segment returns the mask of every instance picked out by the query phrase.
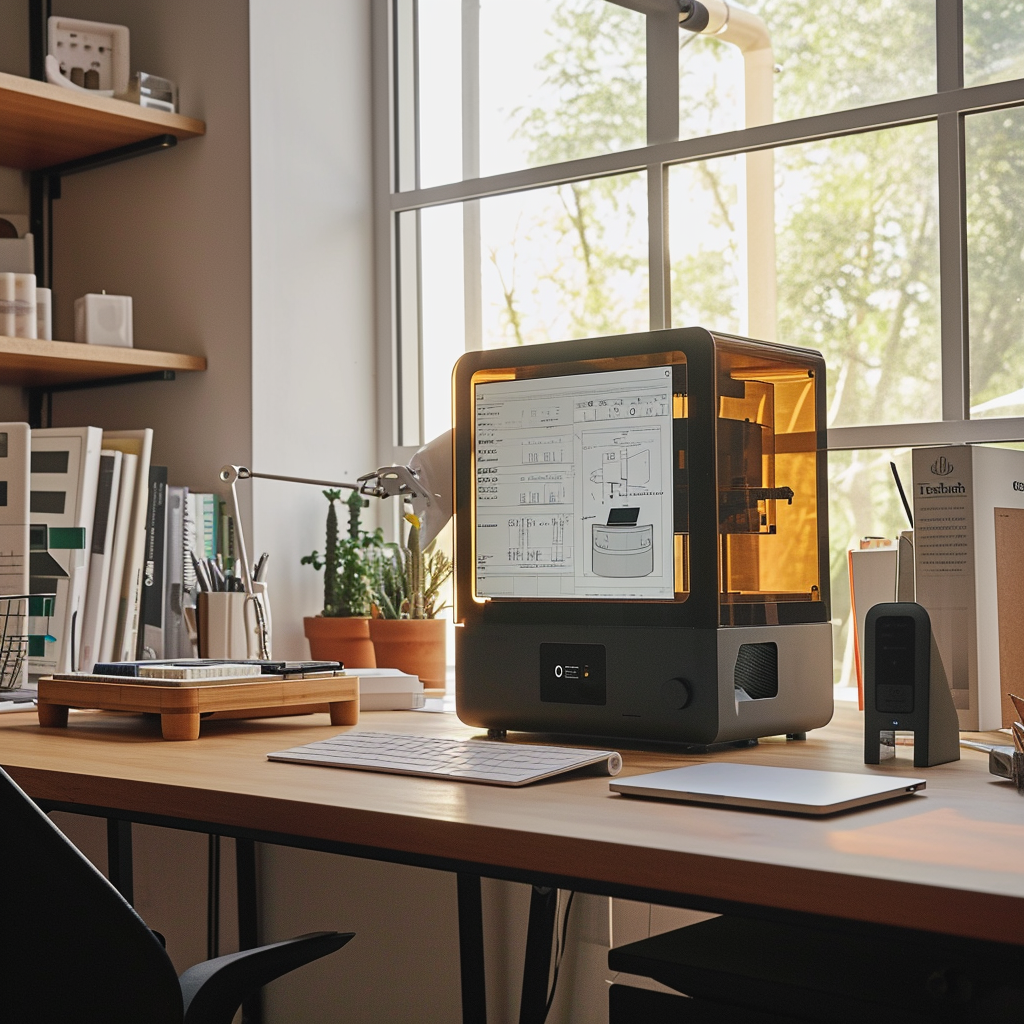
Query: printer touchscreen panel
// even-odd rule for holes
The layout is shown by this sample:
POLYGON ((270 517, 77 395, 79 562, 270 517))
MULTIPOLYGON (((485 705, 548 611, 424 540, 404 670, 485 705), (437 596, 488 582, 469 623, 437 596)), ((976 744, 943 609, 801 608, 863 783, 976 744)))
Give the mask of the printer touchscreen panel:
POLYGON ((637 368, 475 383, 474 391, 474 594, 481 599, 674 600, 676 596, 673 504, 674 430, 672 366, 656 365, 637 368))

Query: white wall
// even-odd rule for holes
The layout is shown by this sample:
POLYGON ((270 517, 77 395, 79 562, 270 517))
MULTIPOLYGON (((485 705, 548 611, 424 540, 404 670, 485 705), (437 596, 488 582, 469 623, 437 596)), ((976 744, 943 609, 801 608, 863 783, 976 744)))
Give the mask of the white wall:
MULTIPOLYGON (((250 12, 252 247, 252 468, 266 472, 348 481, 376 467, 373 335, 369 0, 306 0, 301 5, 252 0, 250 12)), ((319 487, 255 481, 253 551, 269 550, 275 656, 309 657, 300 619, 322 609, 322 577, 298 560, 315 548, 323 552, 326 502, 319 487)))

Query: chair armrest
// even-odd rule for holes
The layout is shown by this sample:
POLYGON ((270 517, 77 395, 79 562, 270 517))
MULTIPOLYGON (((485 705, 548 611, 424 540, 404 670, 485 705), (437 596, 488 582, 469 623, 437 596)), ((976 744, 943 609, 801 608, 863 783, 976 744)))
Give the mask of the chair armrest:
POLYGON ((352 938, 354 933, 318 932, 212 959, 189 968, 179 978, 185 1011, 184 1024, 229 1024, 242 1002, 267 983, 303 965, 323 957, 342 947, 352 938))

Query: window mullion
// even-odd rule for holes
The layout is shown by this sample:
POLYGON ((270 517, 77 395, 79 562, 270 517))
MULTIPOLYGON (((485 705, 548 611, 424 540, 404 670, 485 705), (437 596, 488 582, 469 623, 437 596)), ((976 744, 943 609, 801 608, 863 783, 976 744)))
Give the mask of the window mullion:
POLYGON ((377 368, 377 446, 380 465, 391 462, 393 447, 398 439, 397 357, 396 345, 397 293, 396 238, 398 214, 390 211, 390 198, 397 175, 396 128, 397 114, 395 102, 397 83, 394 61, 397 55, 394 48, 394 9, 391 4, 381 3, 372 7, 371 40, 373 59, 373 169, 375 205, 374 214, 374 274, 377 368))
MULTIPOLYGON (((646 14, 647 146, 676 141, 679 136, 679 38, 678 13, 673 4, 672 9, 653 11, 646 14)), ((670 299, 670 265, 668 221, 668 178, 666 166, 660 160, 647 164, 649 292, 649 324, 651 329, 661 329, 671 326, 670 299)))
POLYGON ((661 163, 653 163, 647 166, 648 236, 650 330, 656 330, 671 327, 671 289, 668 211, 668 167, 661 163))
POLYGON ((660 11, 646 15, 647 145, 677 141, 679 135, 679 39, 678 12, 660 11))
MULTIPOLYGON (((964 114, 950 111, 939 114, 937 119, 939 256, 941 325, 942 419, 949 421, 969 419, 970 385, 969 329, 968 317, 964 114)), ((964 81, 963 52, 963 0, 936 0, 936 47, 937 91, 945 92, 963 89, 964 81)))
MULTIPOLYGON (((464 180, 480 178, 480 0, 462 0, 462 171, 464 180)), ((481 209, 479 200, 471 200, 463 203, 464 327, 466 351, 482 349, 482 286, 481 209)))

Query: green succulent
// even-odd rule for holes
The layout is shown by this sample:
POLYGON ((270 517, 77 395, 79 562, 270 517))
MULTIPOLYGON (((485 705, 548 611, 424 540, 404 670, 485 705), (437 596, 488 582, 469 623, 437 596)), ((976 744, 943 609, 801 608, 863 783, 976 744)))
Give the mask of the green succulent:
POLYGON ((327 617, 369 616, 372 601, 371 578, 373 566, 369 553, 383 545, 383 535, 380 529, 370 532, 363 530, 360 521, 362 510, 368 503, 358 491, 353 491, 345 503, 348 507, 348 535, 340 538, 336 503, 341 499, 341 491, 331 489, 323 492, 329 503, 326 525, 325 553, 322 558, 317 550, 301 559, 301 564, 312 565, 315 570, 324 570, 324 602, 322 616, 327 617))

